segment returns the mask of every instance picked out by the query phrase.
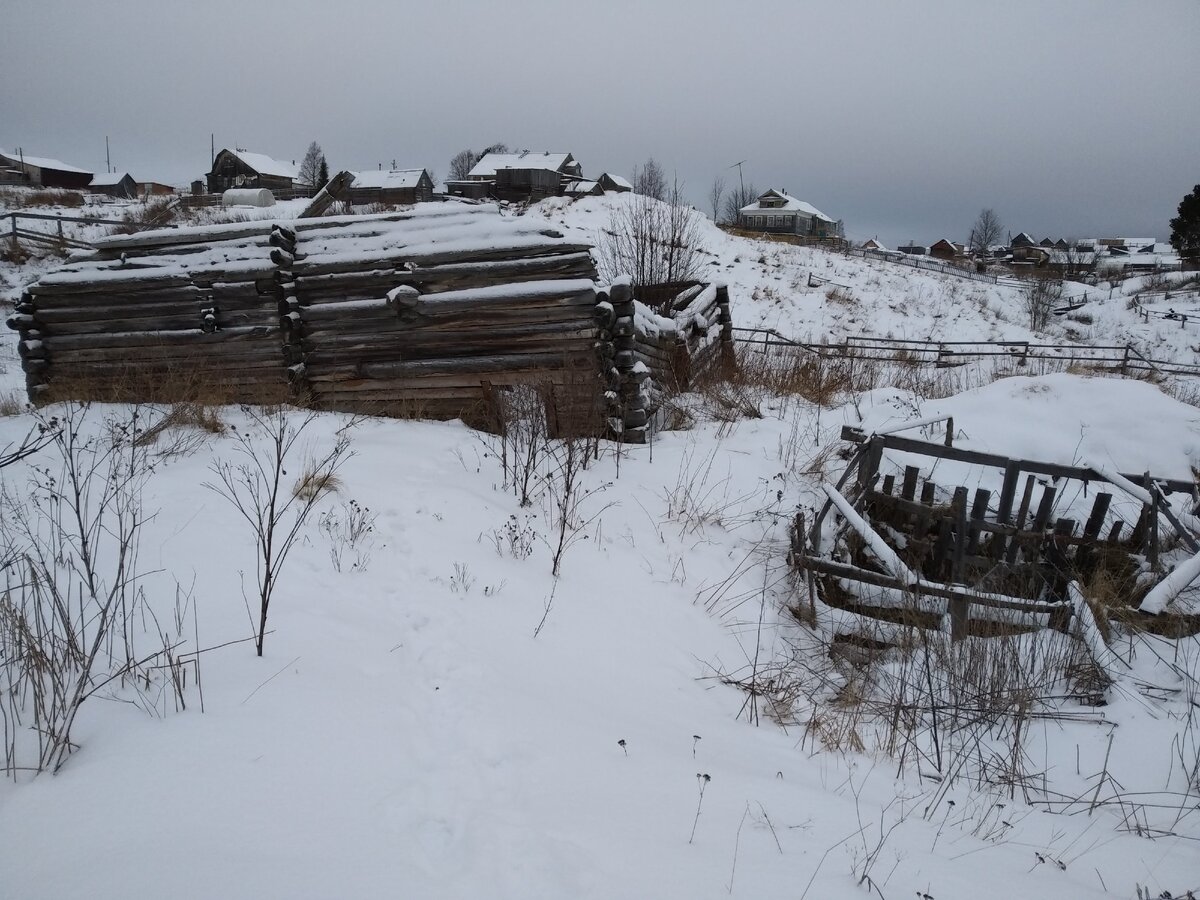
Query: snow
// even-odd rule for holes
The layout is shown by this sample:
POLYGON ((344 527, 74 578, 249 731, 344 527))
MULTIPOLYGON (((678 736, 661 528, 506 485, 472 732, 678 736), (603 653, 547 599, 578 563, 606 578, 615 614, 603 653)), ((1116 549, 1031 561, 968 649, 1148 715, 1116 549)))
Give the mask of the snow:
POLYGON ((10 153, 0 149, 0 156, 9 160, 14 164, 19 166, 22 161, 27 165, 42 168, 74 173, 91 174, 88 170, 69 165, 55 159, 38 157, 16 152, 10 153))
POLYGON ((114 186, 118 185, 127 177, 127 173, 122 172, 118 173, 101 173, 94 175, 90 183, 89 187, 99 187, 114 186))
POLYGON ((299 169, 294 163, 276 160, 264 154, 239 150, 228 151, 250 168, 262 175, 282 177, 296 179, 299 174, 299 169))
MULTIPOLYGON (((1104 707, 1062 699, 1053 717, 1030 720, 1024 753, 1040 775, 1016 789, 931 779, 929 765, 897 764, 860 727, 863 748, 819 740, 825 708, 800 706, 786 725, 746 722, 746 694, 726 682, 757 661, 803 660, 814 669, 804 687, 836 698, 858 689, 829 658, 829 635, 863 633, 862 617, 813 602, 815 626, 800 624, 784 607, 798 599, 785 563, 793 514, 816 507, 840 471, 843 423, 876 432, 904 427, 937 441, 953 415, 956 446, 1012 456, 1184 478, 1200 463, 1200 411, 1147 382, 1064 373, 1020 375, 986 383, 951 368, 954 389, 945 398, 887 385, 820 409, 794 397, 755 396, 760 418, 712 421, 699 412, 704 398, 682 396, 698 420, 688 431, 659 431, 645 448, 609 446, 583 475, 592 521, 565 555, 561 580, 550 577, 549 497, 523 508, 505 486, 497 441, 462 425, 320 414, 305 437, 318 454, 348 427, 354 453, 318 513, 338 513, 354 498, 376 515, 369 564, 354 570, 333 565, 333 543, 314 518, 281 575, 262 659, 242 642, 248 633, 242 574, 253 580, 254 547, 235 510, 204 486, 215 460, 237 459, 235 433, 252 428, 241 409, 218 410, 228 429, 187 454, 159 459, 146 490, 145 589, 162 622, 171 620, 176 578, 195 593, 200 654, 205 707, 192 687, 183 713, 161 696, 154 716, 135 708, 119 685, 84 705, 75 735, 79 747, 60 773, 0 782, 0 895, 25 898, 410 896, 428 898, 809 897, 1123 898, 1196 888, 1200 834, 1186 768, 1195 758, 1196 643, 1146 635, 1113 647, 1104 707), (874 893, 856 873, 877 845, 874 893)), ((735 324, 821 339, 859 333, 945 339, 1073 339, 1063 320, 1035 333, 1021 320, 1019 291, 817 250, 735 238, 701 222, 708 281, 728 282, 735 324), (809 273, 850 286, 848 303, 807 286, 809 273)), ((331 258, 545 237, 548 226, 572 241, 595 240, 625 195, 542 202, 518 218, 502 217, 496 208, 442 204, 412 217, 349 217, 292 224, 331 258), (342 222, 343 239, 321 229, 342 222)), ((1189 345, 1136 320, 1122 293, 1091 290, 1095 334, 1187 358, 1189 345)), ((935 482, 998 489, 1002 473, 939 460, 935 482)), ((241 242, 253 257, 271 224, 231 223, 215 260, 241 242)), ((0 388, 19 396, 24 378, 11 340, 0 347, 0 388)), ((54 462, 44 453, 0 471, 5 487, 20 497, 34 467, 54 462)), ((0 445, 21 439, 33 421, 29 412, 0 417, 0 445)), ((1090 508, 1097 484, 1066 491, 1057 515, 1090 508)), ((3 264, 0 274, 14 288, 42 270, 3 264)), ((675 323, 635 304, 640 327, 674 329, 675 323)), ((1139 499, 1116 494, 1112 514, 1133 522, 1139 499)), ((127 408, 96 405, 86 434, 106 433, 101 417, 127 408)), ((94 277, 96 261, 77 261, 55 278, 94 277)), ((1098 625, 1079 632, 1092 654, 1104 656, 1098 625)), ((917 458, 889 451, 881 467, 893 474, 917 458)), ((1196 562, 1174 550, 1165 559, 1182 578, 1196 562)), ((1200 589, 1184 590, 1170 608, 1195 609, 1200 589)))
POLYGON ((351 173, 355 176, 351 188, 358 189, 374 188, 391 189, 416 188, 420 180, 425 171, 424 169, 407 169, 405 170, 368 170, 351 173))
POLYGON ((479 179, 494 178, 498 169, 507 168, 529 169, 534 168, 559 172, 571 157, 571 153, 554 153, 547 151, 525 151, 516 153, 488 153, 479 160, 468 174, 467 179, 479 179))

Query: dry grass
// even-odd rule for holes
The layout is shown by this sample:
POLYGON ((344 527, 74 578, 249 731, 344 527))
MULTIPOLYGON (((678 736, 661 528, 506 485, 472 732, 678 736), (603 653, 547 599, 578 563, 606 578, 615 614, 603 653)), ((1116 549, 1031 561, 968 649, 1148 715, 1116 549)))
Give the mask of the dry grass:
POLYGON ((850 290, 839 286, 832 286, 825 294, 827 300, 831 302, 846 305, 851 305, 855 303, 856 299, 850 290))
POLYGON ((8 417, 18 415, 24 411, 25 404, 13 390, 0 395, 0 417, 8 417))
POLYGON ((131 226, 142 225, 167 226, 179 218, 175 198, 162 197, 153 199, 143 205, 132 208, 124 213, 120 224, 111 229, 113 234, 133 234, 140 230, 131 226))
POLYGON ((11 188, 0 191, 0 204, 10 209, 18 209, 36 207, 63 207, 78 208, 84 206, 86 196, 82 192, 60 189, 11 188))
POLYGON ((311 460, 306 463, 305 469, 293 488, 293 495, 302 500, 309 501, 314 499, 324 493, 337 493, 344 484, 336 474, 326 471, 319 471, 311 460))
POLYGON ((161 457, 189 455, 203 445, 208 435, 223 433, 227 429, 216 409, 195 402, 180 402, 172 405, 159 420, 139 434, 135 441, 136 446, 157 446, 157 455, 161 457))

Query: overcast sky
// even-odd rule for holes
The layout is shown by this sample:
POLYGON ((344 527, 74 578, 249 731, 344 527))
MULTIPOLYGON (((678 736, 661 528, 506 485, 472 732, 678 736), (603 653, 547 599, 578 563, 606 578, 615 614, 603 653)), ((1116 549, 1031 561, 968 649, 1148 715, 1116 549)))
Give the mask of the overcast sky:
POLYGON ((209 170, 211 140, 298 162, 310 140, 320 141, 332 169, 427 166, 442 178, 455 151, 501 140, 519 148, 571 151, 589 174, 627 173, 650 154, 678 174, 696 205, 703 208, 715 175, 736 184, 740 159, 747 184, 781 187, 845 222, 849 236, 896 242, 964 239, 979 209, 993 206, 1008 229, 1044 236, 1166 236, 1178 202, 1200 179, 1200 1, 1012 0, 985 2, 646 0, 607 3, 360 0, 78 2, 3 0, 0 10, 0 146, 104 171, 107 134, 115 166, 139 179, 186 183, 209 170))

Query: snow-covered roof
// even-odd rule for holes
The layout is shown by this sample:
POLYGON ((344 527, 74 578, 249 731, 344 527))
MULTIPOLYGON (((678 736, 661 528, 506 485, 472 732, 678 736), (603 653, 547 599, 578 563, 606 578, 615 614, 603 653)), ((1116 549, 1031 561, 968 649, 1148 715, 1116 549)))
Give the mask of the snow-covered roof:
POLYGON ((571 194, 577 193, 582 194, 587 194, 595 191, 598 187, 598 181, 579 181, 571 183, 564 189, 566 193, 571 194))
POLYGON ((571 153, 552 153, 548 151, 523 151, 518 153, 488 153, 480 159, 468 174, 467 178, 487 178, 494 177, 498 168, 517 168, 526 169, 535 168, 559 171, 571 157, 571 153))
POLYGON ((294 179, 298 177, 298 167, 291 163, 276 160, 263 154, 237 150, 228 151, 249 167, 261 175, 290 178, 294 179))
POLYGON ((115 186, 121 183, 127 177, 132 177, 124 172, 118 173, 100 173, 93 176, 90 186, 94 187, 115 186))
POLYGON ((422 168, 401 170, 369 170, 352 173, 355 178, 350 188, 354 189, 367 188, 393 189, 416 188, 426 170, 422 168))
POLYGON ((56 170, 75 173, 90 174, 87 170, 72 166, 55 159, 32 156, 28 154, 12 153, 0 149, 0 156, 18 164, 23 160, 25 164, 39 168, 56 170))
POLYGON ((752 213, 761 211, 770 212, 790 211, 802 213, 811 217, 832 223, 834 220, 806 202, 793 197, 782 191, 776 190, 771 190, 760 196, 754 203, 741 208, 740 213, 752 213), (785 204, 768 207, 760 206, 762 199, 767 197, 782 198, 785 204))
POLYGON ((872 249, 884 251, 888 249, 886 246, 876 239, 872 238, 864 242, 863 247, 866 249, 872 249))
POLYGON ((601 179, 606 178, 617 186, 628 190, 632 190, 632 183, 622 176, 609 173, 602 173, 601 179))

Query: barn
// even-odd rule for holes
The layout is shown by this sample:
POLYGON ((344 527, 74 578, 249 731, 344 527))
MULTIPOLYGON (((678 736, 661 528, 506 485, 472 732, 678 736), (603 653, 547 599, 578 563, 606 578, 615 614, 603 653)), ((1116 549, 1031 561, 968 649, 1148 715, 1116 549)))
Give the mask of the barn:
POLYGON ((569 197, 597 196, 601 196, 606 192, 598 181, 592 181, 582 180, 572 182, 565 187, 564 194, 569 197))
POLYGON ((125 199, 135 199, 138 195, 138 183, 127 173, 102 173, 94 176, 88 188, 90 193, 99 194, 125 199))
POLYGON ((14 171, 19 182, 33 186, 81 190, 87 188, 92 179, 94 173, 75 167, 54 159, 31 156, 19 151, 11 153, 0 150, 0 168, 14 171))
POLYGON ((463 181, 447 182, 448 192, 458 196, 478 197, 490 195, 509 201, 537 200, 547 196, 561 195, 568 184, 582 179, 582 168, 570 153, 528 150, 515 153, 486 153, 474 166, 463 181))
POLYGON ((409 205, 419 202, 426 202, 433 199, 434 184, 429 174, 424 168, 397 170, 370 170, 355 172, 349 195, 352 203, 358 205, 377 203, 392 205, 409 205))
POLYGON ((207 185, 209 193, 221 193, 232 188, 264 188, 274 191, 288 191, 293 189, 298 170, 295 164, 276 160, 263 154, 249 152, 240 149, 230 150, 226 148, 218 153, 213 163, 212 169, 207 175, 207 185))
POLYGON ((632 192, 632 186, 628 180, 621 176, 605 172, 601 174, 597 180, 604 192, 632 192))

